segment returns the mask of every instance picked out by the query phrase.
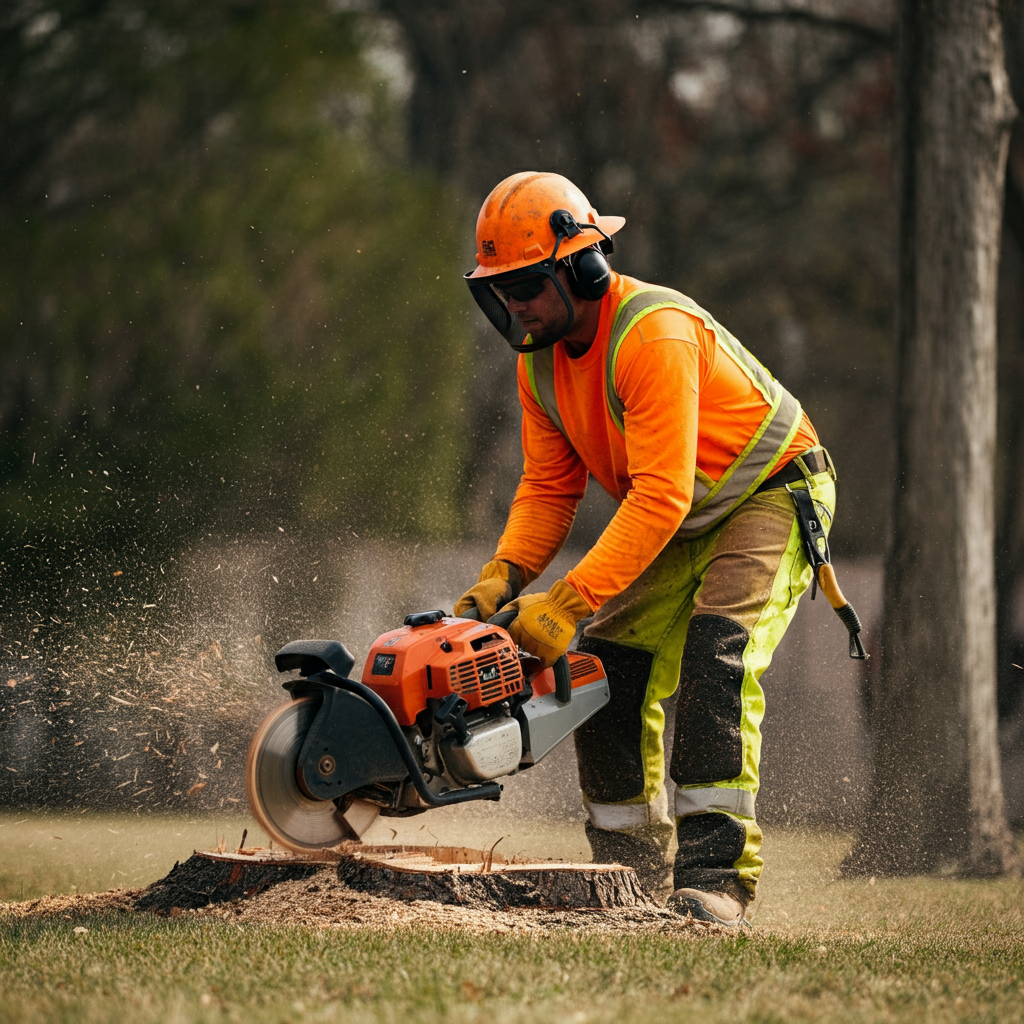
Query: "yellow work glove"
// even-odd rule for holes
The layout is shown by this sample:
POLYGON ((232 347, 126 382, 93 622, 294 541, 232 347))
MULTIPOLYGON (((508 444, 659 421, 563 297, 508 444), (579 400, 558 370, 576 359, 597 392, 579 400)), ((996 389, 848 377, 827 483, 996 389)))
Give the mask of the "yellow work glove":
POLYGON ((544 664, 550 666, 567 650, 580 620, 592 614, 592 609, 566 581, 558 580, 547 593, 522 596, 504 606, 506 611, 515 609, 519 614, 507 629, 512 639, 523 649, 539 658, 544 664))
POLYGON ((519 569, 513 564, 498 559, 487 562, 481 571, 476 584, 460 597, 454 607, 454 615, 459 617, 474 606, 478 611, 481 621, 486 621, 508 602, 517 597, 522 587, 522 577, 519 569))

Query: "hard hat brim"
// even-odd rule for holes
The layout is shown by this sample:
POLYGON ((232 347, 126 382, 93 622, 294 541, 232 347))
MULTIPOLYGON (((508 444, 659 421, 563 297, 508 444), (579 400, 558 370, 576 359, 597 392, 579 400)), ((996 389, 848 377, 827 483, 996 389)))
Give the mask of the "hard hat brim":
MULTIPOLYGON (((551 256, 548 254, 540 258, 525 259, 490 267, 479 264, 473 271, 465 275, 466 280, 493 277, 518 271, 544 262, 551 256)), ((561 258, 572 254, 593 244, 595 240, 594 235, 586 230, 588 224, 582 221, 579 226, 584 229, 573 239, 564 241, 558 249, 558 257, 561 258)), ((605 235, 611 236, 622 228, 626 222, 625 218, 620 216, 599 216, 596 222, 596 227, 605 235)), ((592 229, 595 225, 589 225, 592 229)))

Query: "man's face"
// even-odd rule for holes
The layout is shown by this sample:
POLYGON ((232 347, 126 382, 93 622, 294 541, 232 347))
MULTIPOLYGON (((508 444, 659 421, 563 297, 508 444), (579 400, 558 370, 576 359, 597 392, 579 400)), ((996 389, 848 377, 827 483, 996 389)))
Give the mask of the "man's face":
MULTIPOLYGON (((523 327, 532 337, 534 342, 539 345, 552 343, 563 338, 570 325, 569 311, 550 277, 543 275, 536 275, 508 285, 507 289, 501 289, 510 313, 518 316, 523 327)), ((557 273, 564 274, 562 269, 558 268, 557 273)), ((563 281, 563 288, 568 283, 563 281)))

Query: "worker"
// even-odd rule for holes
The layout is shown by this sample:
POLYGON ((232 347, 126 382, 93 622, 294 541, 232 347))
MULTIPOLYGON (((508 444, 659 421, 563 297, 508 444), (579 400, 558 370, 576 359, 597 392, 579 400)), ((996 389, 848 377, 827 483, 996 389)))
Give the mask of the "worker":
POLYGON ((587 620, 576 649, 599 657, 609 679, 610 701, 574 733, 592 857, 633 867, 643 884, 679 913, 735 927, 747 925, 762 863, 755 811, 764 699, 759 682, 812 576, 798 521, 794 492, 810 498, 823 535, 831 524, 835 499, 833 466, 801 406, 724 327, 689 297, 611 271, 612 236, 626 223, 622 217, 600 216, 575 184, 558 174, 526 172, 507 177, 486 197, 476 222, 477 267, 466 276, 472 295, 518 356, 524 470, 495 553, 454 608, 489 618, 500 608, 518 612, 508 631, 521 648, 551 664, 567 650, 581 622, 587 620), (590 474, 620 505, 591 550, 545 593, 521 593, 545 570, 566 540, 590 474), (670 771, 675 786, 674 807, 667 805, 662 703, 679 688, 670 771))

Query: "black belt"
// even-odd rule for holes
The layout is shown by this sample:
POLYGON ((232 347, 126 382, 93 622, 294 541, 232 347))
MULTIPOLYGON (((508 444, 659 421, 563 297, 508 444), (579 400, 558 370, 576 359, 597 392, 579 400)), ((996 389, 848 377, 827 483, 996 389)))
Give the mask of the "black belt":
MULTIPOLYGON (((804 479, 804 474, 795 458, 781 469, 764 480, 757 488, 755 493, 782 486, 799 481, 804 479)), ((813 476, 828 471, 828 462, 823 450, 818 449, 803 453, 800 457, 813 476)))

